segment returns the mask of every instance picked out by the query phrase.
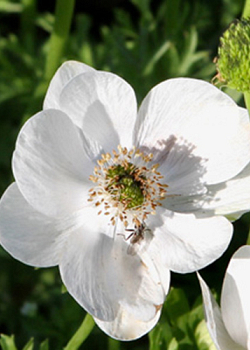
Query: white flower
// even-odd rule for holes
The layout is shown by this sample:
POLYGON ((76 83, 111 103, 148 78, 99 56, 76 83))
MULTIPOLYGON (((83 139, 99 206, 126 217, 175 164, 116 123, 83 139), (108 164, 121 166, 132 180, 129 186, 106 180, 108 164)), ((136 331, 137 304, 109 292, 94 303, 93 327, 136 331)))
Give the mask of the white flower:
POLYGON ((198 275, 203 296, 205 316, 209 332, 218 350, 239 350, 250 349, 250 302, 249 298, 250 294, 250 280, 249 276, 250 272, 250 246, 243 246, 235 253, 231 259, 224 278, 221 296, 221 311, 204 280, 198 275))
MULTIPOLYGON (((67 62, 57 72, 52 80, 44 102, 44 110, 31 118, 23 127, 18 137, 13 158, 13 170, 16 182, 9 187, 1 199, 0 210, 0 241, 4 248, 16 258, 27 264, 42 267, 58 265, 63 281, 69 292, 95 319, 98 325, 108 334, 115 338, 126 340, 138 338, 150 330, 158 321, 162 305, 168 292, 170 280, 170 270, 182 273, 195 271, 207 265, 219 257, 226 250, 232 235, 232 225, 226 218, 217 214, 230 214, 227 204, 229 197, 217 198, 217 192, 227 187, 228 181, 243 171, 250 159, 250 127, 246 110, 240 108, 226 95, 212 85, 195 79, 179 78, 162 82, 149 92, 137 113, 136 99, 132 88, 123 80, 114 74, 97 71, 79 62, 67 62)), ((233 211, 247 210, 239 200, 233 211)))

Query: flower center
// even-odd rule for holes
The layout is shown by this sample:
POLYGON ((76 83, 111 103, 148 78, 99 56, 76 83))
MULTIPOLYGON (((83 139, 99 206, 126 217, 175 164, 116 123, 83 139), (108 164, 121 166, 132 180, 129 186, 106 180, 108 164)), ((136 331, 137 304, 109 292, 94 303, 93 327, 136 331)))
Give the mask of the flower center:
POLYGON ((144 187, 145 177, 140 173, 140 169, 131 163, 126 162, 122 165, 114 165, 109 168, 107 172, 106 179, 108 180, 107 191, 115 198, 119 201, 124 204, 125 209, 130 209, 142 205, 144 201, 143 191, 144 187))
POLYGON ((89 190, 90 196, 88 200, 94 202, 96 206, 103 206, 98 214, 104 213, 106 215, 111 215, 111 221, 114 226, 117 215, 127 228, 128 222, 128 216, 132 216, 132 222, 139 227, 149 214, 154 214, 157 206, 162 204, 159 201, 165 198, 167 185, 159 183, 163 176, 157 170, 159 164, 148 165, 152 162, 153 154, 146 155, 139 150, 134 148, 130 151, 118 145, 118 152, 113 150, 113 156, 110 153, 102 154, 102 159, 97 161, 98 165, 94 170, 94 175, 90 175, 90 179, 97 185, 89 190))

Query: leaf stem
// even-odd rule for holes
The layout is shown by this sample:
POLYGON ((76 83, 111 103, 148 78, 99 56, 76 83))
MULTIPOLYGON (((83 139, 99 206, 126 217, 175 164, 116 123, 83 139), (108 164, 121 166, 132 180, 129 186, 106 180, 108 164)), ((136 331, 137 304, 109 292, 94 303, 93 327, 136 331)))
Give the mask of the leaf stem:
POLYGON ((69 32, 72 19, 75 2, 75 0, 57 0, 56 4, 55 15, 55 21, 53 30, 50 39, 48 52, 46 61, 45 72, 45 78, 47 81, 51 79, 56 70, 60 64, 61 57, 62 57, 69 32))
POLYGON ((62 350, 77 350, 81 345, 87 338, 93 329, 95 325, 95 323, 92 317, 88 314, 87 313, 82 323, 76 332, 73 336, 69 341, 65 348, 62 350))

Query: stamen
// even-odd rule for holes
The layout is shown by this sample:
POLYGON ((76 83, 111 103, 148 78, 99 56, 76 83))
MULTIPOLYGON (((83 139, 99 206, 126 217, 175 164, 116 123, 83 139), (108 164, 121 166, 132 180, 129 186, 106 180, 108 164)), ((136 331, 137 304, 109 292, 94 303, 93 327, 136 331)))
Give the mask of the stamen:
POLYGON ((168 185, 160 182, 163 177, 158 170, 159 164, 148 165, 153 159, 153 153, 147 155, 134 147, 130 150, 118 144, 117 151, 113 149, 112 154, 108 153, 101 155, 101 159, 97 161, 98 166, 94 168, 94 175, 90 175, 89 179, 97 185, 89 190, 89 202, 95 201, 95 207, 102 205, 103 209, 97 213, 99 215, 103 212, 106 216, 113 214, 110 220, 113 226, 115 224, 117 215, 126 228, 128 225, 128 214, 132 219, 133 223, 139 227, 149 214, 155 214, 157 206, 161 205, 160 201, 166 197, 168 185))

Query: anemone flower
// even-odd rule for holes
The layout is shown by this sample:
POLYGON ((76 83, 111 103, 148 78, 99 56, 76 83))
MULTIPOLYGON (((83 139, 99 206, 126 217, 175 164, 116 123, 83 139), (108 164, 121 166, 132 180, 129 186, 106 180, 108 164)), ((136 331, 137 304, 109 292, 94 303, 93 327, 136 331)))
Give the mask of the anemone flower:
POLYGON ((250 304, 249 300, 250 292, 250 281, 249 277, 250 271, 250 246, 243 246, 235 253, 231 259, 224 278, 221 296, 221 311, 204 280, 198 275, 203 296, 205 316, 208 329, 211 336, 218 350, 239 350, 250 349, 250 304))
MULTIPOLYGON (((61 277, 68 291, 84 309, 92 315, 102 330, 114 338, 124 340, 136 339, 149 331, 157 323, 170 283, 170 270, 182 273, 195 271, 209 264, 223 254, 231 239, 233 226, 223 215, 232 213, 231 206, 227 204, 231 195, 217 196, 217 192, 225 190, 229 181, 241 173, 250 160, 250 128, 247 111, 238 107, 228 96, 207 82, 194 79, 178 78, 165 81, 154 87, 144 99, 138 111, 134 92, 130 85, 115 74, 96 70, 81 63, 70 61, 61 66, 52 80, 45 98, 43 110, 28 120, 21 130, 16 143, 12 164, 15 181, 3 195, 0 205, 0 243, 15 258, 27 264, 40 267, 59 266, 61 277)), ((239 197, 233 212, 246 211, 239 197)), ((245 190, 241 187, 242 197, 245 190)))

